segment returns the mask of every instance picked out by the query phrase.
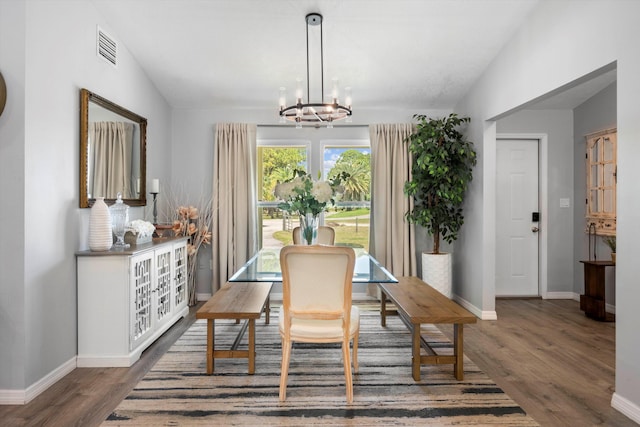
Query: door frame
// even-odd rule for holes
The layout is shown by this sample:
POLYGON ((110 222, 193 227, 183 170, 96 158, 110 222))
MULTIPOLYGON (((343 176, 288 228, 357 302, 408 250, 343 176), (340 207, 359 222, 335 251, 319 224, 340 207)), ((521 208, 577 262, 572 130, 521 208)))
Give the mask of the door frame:
MULTIPOLYGON (((539 295, 544 299, 547 299, 548 253, 548 135, 541 133, 496 133, 496 145, 498 140, 512 140, 517 139, 538 140, 539 151, 538 158, 538 199, 540 214, 539 228, 538 269, 539 295)), ((497 260, 497 253, 494 253, 494 260, 497 260)), ((497 150, 496 152, 496 163, 497 161, 497 150)))

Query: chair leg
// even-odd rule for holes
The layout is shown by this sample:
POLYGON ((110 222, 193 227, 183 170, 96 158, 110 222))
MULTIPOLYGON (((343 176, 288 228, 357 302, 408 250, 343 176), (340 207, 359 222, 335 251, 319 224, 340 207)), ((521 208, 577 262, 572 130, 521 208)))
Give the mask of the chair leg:
POLYGON ((342 348, 344 363, 345 383, 346 387, 347 403, 353 403, 353 392, 352 379, 351 366, 349 346, 349 339, 348 337, 345 339, 343 339, 342 348))
POLYGON ((357 373, 358 371, 358 359, 357 355, 358 349, 358 345, 359 331, 356 331, 356 332, 353 338, 353 358, 352 356, 353 362, 354 372, 357 373))
POLYGON ((286 401, 286 392, 287 382, 289 363, 292 345, 291 341, 286 339, 283 336, 282 341, 282 351, 281 374, 279 392, 279 401, 286 401))

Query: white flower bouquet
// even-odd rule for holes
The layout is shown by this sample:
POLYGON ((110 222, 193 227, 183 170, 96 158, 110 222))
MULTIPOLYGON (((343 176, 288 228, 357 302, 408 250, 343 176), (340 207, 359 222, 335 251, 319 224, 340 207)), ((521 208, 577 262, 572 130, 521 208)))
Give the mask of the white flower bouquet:
POLYGON ((132 220, 127 227, 127 230, 125 234, 125 242, 131 244, 140 244, 147 243, 151 241, 155 230, 155 226, 151 223, 143 220, 132 220))
POLYGON ((332 181, 314 181, 309 174, 300 170, 295 170, 293 178, 285 182, 277 184, 274 191, 276 197, 283 202, 278 204, 278 208, 291 213, 296 213, 302 216, 309 214, 317 216, 324 211, 328 203, 335 204, 335 197, 344 191, 340 185, 342 181, 347 179, 350 175, 345 172, 337 176, 332 181))

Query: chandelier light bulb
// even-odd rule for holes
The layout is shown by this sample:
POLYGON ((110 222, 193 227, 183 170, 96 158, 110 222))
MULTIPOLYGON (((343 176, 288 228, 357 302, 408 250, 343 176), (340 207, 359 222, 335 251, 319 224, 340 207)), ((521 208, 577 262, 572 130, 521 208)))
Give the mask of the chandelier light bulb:
POLYGON ((351 109, 352 102, 351 91, 351 87, 346 87, 345 90, 345 104, 346 108, 351 109))
POLYGON ((296 102, 298 103, 302 103, 303 97, 303 92, 302 79, 299 79, 299 77, 296 81, 297 86, 296 87, 296 102))
POLYGON ((284 87, 280 87, 280 96, 279 100, 280 110, 283 110, 285 107, 286 109, 286 88, 284 87))

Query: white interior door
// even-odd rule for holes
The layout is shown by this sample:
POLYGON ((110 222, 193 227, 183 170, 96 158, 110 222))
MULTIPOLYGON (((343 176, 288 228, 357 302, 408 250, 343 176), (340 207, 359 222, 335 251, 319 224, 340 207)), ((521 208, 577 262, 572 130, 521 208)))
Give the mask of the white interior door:
POLYGON ((496 296, 536 296, 540 295, 538 282, 539 244, 539 223, 533 214, 539 212, 538 195, 538 149, 539 141, 534 139, 502 139, 497 141, 496 180, 497 184, 496 229, 496 296))

